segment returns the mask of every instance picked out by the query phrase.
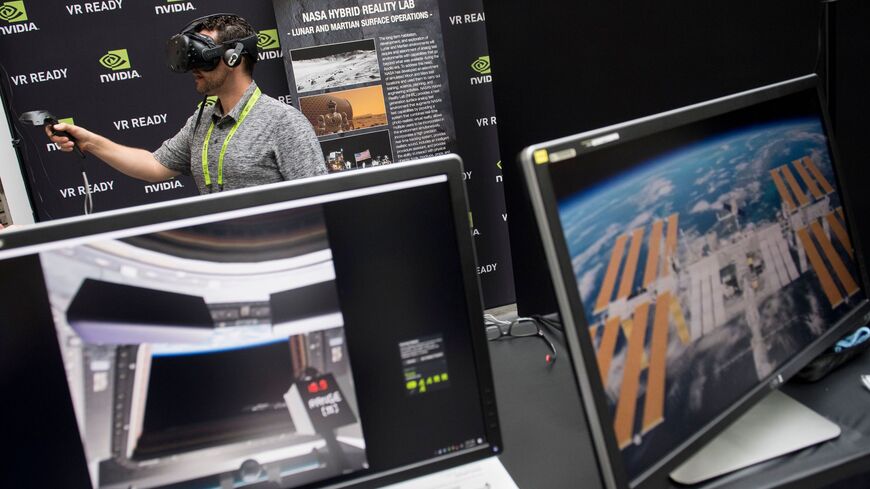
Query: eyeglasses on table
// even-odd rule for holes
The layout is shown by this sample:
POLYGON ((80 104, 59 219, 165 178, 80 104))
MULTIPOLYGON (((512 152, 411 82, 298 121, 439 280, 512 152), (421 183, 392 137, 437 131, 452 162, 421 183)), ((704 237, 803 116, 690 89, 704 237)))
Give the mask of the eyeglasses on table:
POLYGON ((500 320, 491 315, 487 314, 485 318, 487 322, 486 327, 486 335, 488 341, 494 341, 506 337, 518 338, 529 337, 539 337, 546 343, 551 353, 546 355, 545 359, 548 365, 556 361, 557 352, 555 347, 551 340, 545 336, 537 320, 529 317, 521 317, 511 321, 506 321, 500 320))

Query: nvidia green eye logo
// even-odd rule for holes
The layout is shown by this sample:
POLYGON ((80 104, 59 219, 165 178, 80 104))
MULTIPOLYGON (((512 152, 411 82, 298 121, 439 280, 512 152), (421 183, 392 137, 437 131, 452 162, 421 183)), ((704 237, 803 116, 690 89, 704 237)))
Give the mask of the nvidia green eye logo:
POLYGON ((259 31, 258 36, 258 43, 257 45, 259 49, 267 50, 270 49, 276 49, 280 48, 279 40, 278 36, 277 29, 270 29, 268 30, 259 31))
POLYGON ((0 19, 10 23, 20 22, 28 20, 24 3, 22 0, 5 2, 0 6, 0 19))
POLYGON ((64 118, 58 119, 58 122, 67 124, 72 125, 74 125, 74 119, 71 117, 67 118, 64 118))
POLYGON ((109 51, 99 59, 101 65, 108 69, 115 71, 123 69, 130 69, 131 66, 128 54, 126 49, 122 49, 116 50, 109 51))
POLYGON ((480 74, 491 74, 490 58, 487 54, 487 56, 481 56, 471 64, 471 68, 475 71, 480 74))

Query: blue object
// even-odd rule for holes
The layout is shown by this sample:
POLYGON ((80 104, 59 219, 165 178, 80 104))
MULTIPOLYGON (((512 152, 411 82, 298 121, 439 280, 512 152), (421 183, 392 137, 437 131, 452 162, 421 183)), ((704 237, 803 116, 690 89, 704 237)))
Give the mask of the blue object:
POLYGON ((853 333, 837 342, 834 348, 835 353, 839 353, 846 349, 850 348, 862 343, 868 339, 870 339, 870 328, 865 326, 860 328, 853 333))

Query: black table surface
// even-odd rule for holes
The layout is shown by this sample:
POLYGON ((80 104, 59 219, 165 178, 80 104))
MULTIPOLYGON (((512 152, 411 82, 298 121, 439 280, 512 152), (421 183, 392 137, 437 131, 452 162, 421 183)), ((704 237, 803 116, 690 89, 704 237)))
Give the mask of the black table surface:
MULTIPOLYGON (((559 359, 550 367, 544 358, 549 348, 538 338, 505 338, 489 343, 502 433, 505 450, 500 459, 520 488, 594 488, 602 487, 587 432, 568 354, 560 334, 546 331, 558 350, 559 359)), ((860 374, 870 374, 870 354, 862 354, 816 383, 788 382, 781 390, 839 425, 843 431, 839 438, 693 486, 681 486, 666 478, 652 483, 653 487, 713 489, 727 488, 828 487, 870 487, 870 395, 870 391, 861 384, 860 374)))
POLYGON ((557 360, 549 367, 544 359, 549 349, 543 341, 536 337, 520 338, 504 338, 489 343, 504 449, 500 459, 521 489, 582 487, 592 489, 603 487, 600 481, 594 456, 587 434, 573 372, 565 345, 553 335, 547 334, 553 340, 558 352, 557 360))

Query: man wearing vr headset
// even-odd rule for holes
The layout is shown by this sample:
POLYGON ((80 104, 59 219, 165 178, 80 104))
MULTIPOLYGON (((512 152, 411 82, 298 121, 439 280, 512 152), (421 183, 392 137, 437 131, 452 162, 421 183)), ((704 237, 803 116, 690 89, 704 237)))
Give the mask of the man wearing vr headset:
POLYGON ((251 74, 257 58, 257 34, 246 20, 234 14, 214 14, 195 20, 166 43, 169 68, 175 72, 193 74, 197 92, 205 96, 218 96, 214 107, 207 108, 205 98, 197 112, 189 118, 183 128, 154 152, 121 145, 79 126, 61 123, 53 125, 54 131, 66 131, 76 142, 65 136, 49 134, 52 141, 64 151, 72 151, 76 143, 84 151, 90 152, 116 169, 132 177, 151 182, 161 181, 183 174, 193 176, 201 194, 289 180, 328 173, 313 127, 299 111, 260 92, 251 74))

